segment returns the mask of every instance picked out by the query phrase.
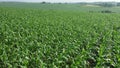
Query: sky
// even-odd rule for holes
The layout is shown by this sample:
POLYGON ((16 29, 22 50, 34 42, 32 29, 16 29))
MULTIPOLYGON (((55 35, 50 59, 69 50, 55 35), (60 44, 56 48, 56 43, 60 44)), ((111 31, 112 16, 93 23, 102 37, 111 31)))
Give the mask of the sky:
POLYGON ((104 2, 110 1, 114 2, 112 1, 116 2, 120 2, 120 0, 0 0, 1 1, 10 1, 23 2, 44 2, 42 1, 49 2, 104 2))

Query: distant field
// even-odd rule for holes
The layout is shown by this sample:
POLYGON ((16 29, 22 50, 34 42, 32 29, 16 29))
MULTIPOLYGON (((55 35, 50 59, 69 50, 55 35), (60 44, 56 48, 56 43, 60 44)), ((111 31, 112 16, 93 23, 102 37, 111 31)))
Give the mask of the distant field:
POLYGON ((120 7, 106 7, 95 7, 86 5, 76 4, 50 4, 30 3, 0 3, 0 68, 108 68, 106 67, 113 68, 119 68, 120 66, 120 16, 119 11, 120 13, 120 7), (100 11, 105 11, 103 10, 108 10, 113 12, 115 13, 103 13, 100 11))
POLYGON ((10 2, 12 3, 6 2, 2 2, 4 3, 0 3, 0 7, 8 7, 21 8, 27 8, 36 9, 49 10, 56 10, 67 11, 71 11, 69 12, 76 11, 74 12, 78 11, 77 12, 83 11, 82 12, 94 11, 98 12, 96 11, 109 10, 115 12, 120 12, 120 7, 115 8, 117 7, 102 7, 95 5, 91 6, 88 4, 89 5, 84 4, 86 5, 82 4, 48 4, 34 3, 18 3, 10 2))

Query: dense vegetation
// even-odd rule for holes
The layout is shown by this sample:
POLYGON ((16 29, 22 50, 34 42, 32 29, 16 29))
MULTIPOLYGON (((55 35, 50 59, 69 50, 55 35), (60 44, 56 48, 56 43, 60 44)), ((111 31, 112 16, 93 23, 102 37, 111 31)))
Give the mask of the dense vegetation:
MULTIPOLYGON (((108 67, 112 68, 116 68, 120 67, 120 22, 120 17, 119 13, 102 13, 96 12, 92 13, 88 12, 91 8, 92 12, 97 10, 92 10, 96 8, 97 7, 80 7, 76 9, 77 8, 75 7, 79 5, 72 4, 68 4, 67 3, 65 7, 60 6, 66 4, 57 5, 59 4, 47 4, 47 6, 44 5, 42 9, 41 4, 36 6, 40 7, 41 8, 31 8, 31 6, 35 6, 33 4, 30 6, 23 3, 17 5, 17 3, 16 2, 16 6, 10 6, 9 4, 5 6, 5 4, 1 4, 0 9, 0 68, 57 68, 55 67, 62 68, 93 68, 93 67, 97 68, 108 67), (69 5, 71 5, 75 8, 70 9, 69 5), (55 6, 58 6, 62 8, 58 8, 55 6), (23 4, 27 6, 23 7, 23 4)), ((99 7, 97 8, 98 10, 109 9, 107 8, 99 7)), ((111 11, 115 11, 114 8, 109 8, 111 11)))

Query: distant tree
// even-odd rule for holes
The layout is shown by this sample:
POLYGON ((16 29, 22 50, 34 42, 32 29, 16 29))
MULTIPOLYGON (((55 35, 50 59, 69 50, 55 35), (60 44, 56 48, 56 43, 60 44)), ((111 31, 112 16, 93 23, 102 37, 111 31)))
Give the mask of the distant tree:
POLYGON ((117 3, 117 6, 120 6, 120 3, 117 3))
POLYGON ((114 13, 112 11, 108 10, 105 10, 101 11, 101 13, 114 13))
POLYGON ((47 2, 44 1, 40 3, 44 4, 47 2))
POLYGON ((108 3, 110 2, 106 3, 101 3, 97 4, 100 6, 107 7, 113 7, 117 4, 113 3, 108 3))
POLYGON ((62 4, 60 1, 58 4, 62 4))

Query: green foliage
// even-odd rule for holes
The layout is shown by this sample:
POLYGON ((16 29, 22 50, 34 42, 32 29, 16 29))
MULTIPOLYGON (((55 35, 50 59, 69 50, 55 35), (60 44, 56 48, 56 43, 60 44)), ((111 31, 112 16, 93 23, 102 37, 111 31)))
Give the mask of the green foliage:
POLYGON ((0 7, 0 68, 91 68, 95 67, 96 68, 108 68, 106 67, 116 68, 120 67, 120 40, 120 18, 119 20, 120 16, 118 13, 105 14, 101 13, 95 13, 83 12, 75 11, 77 12, 71 11, 71 12, 67 10, 66 11, 62 10, 46 10, 40 9, 26 8, 0 7))

